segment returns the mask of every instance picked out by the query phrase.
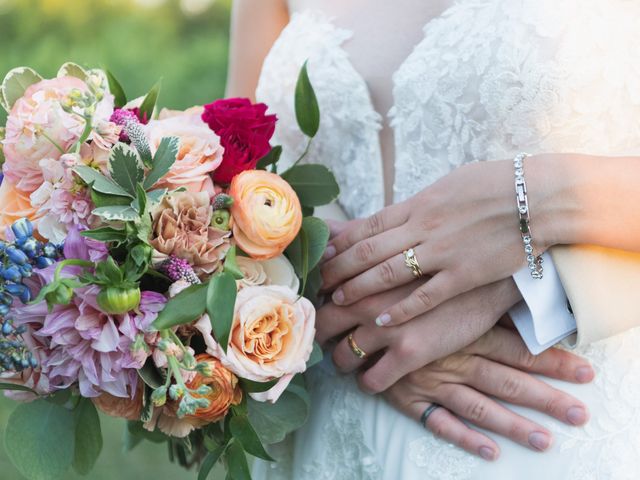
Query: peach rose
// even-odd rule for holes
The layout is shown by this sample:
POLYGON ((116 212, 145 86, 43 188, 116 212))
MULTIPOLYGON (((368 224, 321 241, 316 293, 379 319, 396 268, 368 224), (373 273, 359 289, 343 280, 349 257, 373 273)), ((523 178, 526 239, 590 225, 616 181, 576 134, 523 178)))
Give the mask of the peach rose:
POLYGON ((142 409, 142 388, 138 388, 135 397, 132 399, 128 397, 126 398, 117 397, 105 392, 99 396, 91 399, 96 406, 98 408, 107 415, 118 418, 124 418, 128 420, 139 420, 142 409))
MULTIPOLYGON (((229 240, 230 232, 220 230, 210 226, 212 215, 212 209, 209 202, 209 196, 204 192, 197 193, 177 192, 164 197, 161 203, 152 211, 152 236, 150 243, 160 254, 168 256, 173 255, 187 260, 194 268, 197 274, 204 273, 209 274, 215 272, 220 265, 230 247, 229 240)), ((159 255, 154 255, 154 261, 160 261, 159 255)))
POLYGON ((0 238, 4 238, 6 228, 20 218, 26 217, 36 225, 38 217, 37 210, 31 203, 29 193, 20 190, 6 177, 0 186, 0 238))
POLYGON ((197 373, 191 381, 186 383, 187 388, 195 390, 204 385, 208 386, 212 389, 210 394, 204 395, 193 394, 194 398, 206 398, 210 403, 207 408, 200 408, 192 415, 188 415, 187 418, 191 418, 206 423, 211 423, 216 422, 224 418, 232 405, 238 405, 242 399, 242 390, 239 384, 238 379, 233 373, 223 366, 219 360, 207 354, 201 354, 196 356, 197 362, 205 362, 211 370, 211 374, 207 376, 197 373))
POLYGON ((204 315, 195 325, 202 334, 207 347, 207 352, 220 360, 224 366, 240 377, 259 382, 264 382, 279 378, 276 385, 267 392, 250 394, 255 400, 275 402, 286 388, 295 374, 304 372, 313 348, 313 341, 315 333, 315 310, 310 301, 305 298, 298 298, 297 293, 286 287, 278 286, 252 286, 244 288, 238 293, 229 343, 226 354, 211 334, 211 324, 208 316, 204 315))
POLYGON ((214 185, 210 174, 221 164, 224 149, 221 147, 219 138, 197 115, 189 114, 184 114, 167 117, 161 120, 153 120, 145 127, 148 137, 152 152, 155 153, 163 137, 179 137, 179 148, 177 158, 167 175, 156 186, 172 189, 183 187, 190 192, 207 192, 211 198, 214 194, 214 185))
POLYGON ((247 286, 272 285, 279 285, 287 287, 296 292, 299 290, 299 280, 292 265, 283 254, 272 259, 259 261, 248 257, 237 256, 237 264, 244 277, 238 281, 239 288, 243 288, 247 286))
POLYGON ((296 194, 289 184, 276 174, 260 170, 249 170, 236 175, 233 179, 228 193, 235 199, 230 211, 234 220, 233 227, 234 237, 239 247, 253 258, 260 260, 270 259, 280 255, 293 240, 299 232, 302 222, 302 212, 300 203, 296 194))

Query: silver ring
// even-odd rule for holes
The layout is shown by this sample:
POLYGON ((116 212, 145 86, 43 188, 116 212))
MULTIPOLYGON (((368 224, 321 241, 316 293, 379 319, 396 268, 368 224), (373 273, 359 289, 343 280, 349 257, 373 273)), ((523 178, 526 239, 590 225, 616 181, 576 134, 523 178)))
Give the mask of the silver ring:
POLYGON ((434 403, 433 403, 427 407, 421 416, 420 420, 422 425, 426 428, 426 422, 433 412, 439 408, 443 408, 440 404, 434 403))

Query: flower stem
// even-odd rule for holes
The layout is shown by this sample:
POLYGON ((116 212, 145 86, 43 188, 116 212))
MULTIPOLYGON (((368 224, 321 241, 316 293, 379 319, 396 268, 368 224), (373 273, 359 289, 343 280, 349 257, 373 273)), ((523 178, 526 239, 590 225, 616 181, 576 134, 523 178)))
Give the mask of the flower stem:
POLYGON ((67 259, 59 262, 55 270, 54 277, 54 282, 59 281, 63 268, 70 266, 92 267, 94 266, 94 263, 89 261, 78 259, 67 259))

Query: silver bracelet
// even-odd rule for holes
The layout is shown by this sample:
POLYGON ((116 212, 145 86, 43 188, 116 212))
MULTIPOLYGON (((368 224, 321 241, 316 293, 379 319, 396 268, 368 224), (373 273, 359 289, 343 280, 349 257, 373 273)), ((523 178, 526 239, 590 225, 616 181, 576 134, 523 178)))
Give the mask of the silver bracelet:
POLYGON ((517 155, 514 159, 516 196, 519 219, 520 230, 526 257, 532 278, 539 279, 543 279, 543 266, 542 268, 543 259, 541 255, 536 255, 534 252, 531 227, 530 226, 530 216, 526 183, 524 175, 524 160, 531 155, 523 152, 517 155))

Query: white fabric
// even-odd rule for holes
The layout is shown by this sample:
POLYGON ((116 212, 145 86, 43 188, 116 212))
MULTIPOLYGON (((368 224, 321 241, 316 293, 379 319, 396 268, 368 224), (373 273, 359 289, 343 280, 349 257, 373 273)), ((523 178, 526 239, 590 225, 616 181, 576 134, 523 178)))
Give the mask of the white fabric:
MULTIPOLYGON (((395 131, 395 201, 404 200, 465 162, 512 158, 519 150, 535 153, 571 151, 605 155, 640 154, 640 2, 631 0, 462 0, 425 25, 423 38, 394 74, 392 124, 395 131)), ((577 351, 592 360, 598 375, 592 384, 579 386, 549 381, 585 401, 594 415, 585 428, 571 428, 538 413, 512 408, 549 427, 556 435, 556 445, 546 454, 537 454, 503 439, 501 459, 489 464, 441 441, 386 404, 382 398, 360 394, 352 377, 336 375, 327 361, 313 371, 312 410, 308 424, 276 452, 284 461, 274 466, 257 462, 255 479, 335 480, 370 479, 504 480, 519 479, 614 480, 637 479, 640 468, 640 328, 577 351)), ((299 68, 306 59, 321 104, 322 126, 307 161, 324 163, 334 170, 342 187, 341 203, 350 216, 365 216, 383 206, 379 133, 383 117, 374 110, 366 84, 345 53, 352 31, 335 26, 329 15, 304 9, 294 15, 265 62, 257 96, 280 115, 276 141, 285 146, 285 164, 304 148, 305 141, 297 130, 292 104, 294 86, 299 68)), ((377 13, 374 1, 371 7, 354 16, 354 23, 377 13)), ((384 2, 402 8, 404 2, 384 2)))
POLYGON ((547 252, 543 255, 544 265, 544 275, 542 279, 532 279, 529 268, 525 267, 516 273, 513 277, 518 288, 523 297, 522 301, 511 309, 509 313, 525 343, 532 354, 537 355, 575 333, 577 328, 576 321, 569 307, 568 300, 561 281, 551 257, 547 252))

